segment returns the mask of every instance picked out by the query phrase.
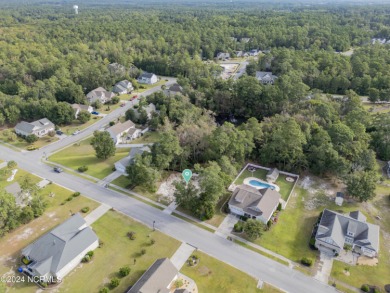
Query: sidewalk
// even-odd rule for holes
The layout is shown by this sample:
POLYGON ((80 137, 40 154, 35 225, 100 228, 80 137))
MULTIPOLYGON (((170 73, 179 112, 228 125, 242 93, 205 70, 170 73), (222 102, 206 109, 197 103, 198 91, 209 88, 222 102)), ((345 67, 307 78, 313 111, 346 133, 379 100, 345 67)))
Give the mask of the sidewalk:
POLYGON ((101 180, 102 182, 106 183, 106 184, 111 182, 116 179, 122 175, 124 174, 119 171, 115 171, 113 172, 106 177, 101 180))
POLYGON ((175 253, 170 259, 174 265, 179 271, 185 263, 192 254, 195 249, 194 247, 189 245, 185 243, 182 243, 181 245, 175 253))
POLYGON ((91 225, 108 211, 111 207, 105 204, 101 204, 99 207, 94 210, 83 219, 86 221, 87 226, 89 226, 91 225))

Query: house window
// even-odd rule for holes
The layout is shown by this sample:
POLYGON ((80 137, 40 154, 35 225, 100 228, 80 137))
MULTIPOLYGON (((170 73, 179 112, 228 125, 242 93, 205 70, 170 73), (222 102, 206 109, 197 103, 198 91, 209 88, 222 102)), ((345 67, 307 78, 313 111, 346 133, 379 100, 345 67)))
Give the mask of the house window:
POLYGON ((347 233, 348 236, 352 236, 353 238, 354 234, 354 233, 349 231, 347 233))
POLYGON ((330 244, 332 244, 332 239, 328 238, 326 238, 325 241, 326 242, 330 244))
POLYGON ((345 242, 349 244, 353 244, 353 238, 347 237, 345 237, 345 242))

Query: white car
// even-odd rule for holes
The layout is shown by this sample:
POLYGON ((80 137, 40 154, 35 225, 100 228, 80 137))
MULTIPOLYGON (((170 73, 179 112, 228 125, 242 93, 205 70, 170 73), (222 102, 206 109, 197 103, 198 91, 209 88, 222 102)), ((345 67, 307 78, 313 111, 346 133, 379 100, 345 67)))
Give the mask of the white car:
POLYGON ((76 130, 73 134, 74 135, 78 135, 76 134, 80 133, 80 130, 76 130))

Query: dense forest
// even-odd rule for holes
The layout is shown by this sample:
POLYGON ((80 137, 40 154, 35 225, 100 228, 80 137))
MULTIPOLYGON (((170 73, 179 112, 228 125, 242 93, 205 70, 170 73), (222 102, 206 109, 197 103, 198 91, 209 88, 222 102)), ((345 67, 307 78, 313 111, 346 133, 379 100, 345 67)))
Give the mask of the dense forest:
MULTIPOLYGON (((7 7, 0 11, 0 125, 13 125, 22 119, 31 120, 47 116, 57 124, 66 124, 72 115, 69 103, 85 103, 85 93, 99 86, 110 88, 116 81, 126 78, 133 81, 140 69, 165 76, 177 76, 186 96, 168 97, 158 92, 147 100, 156 104, 160 114, 150 120, 151 127, 162 132, 161 142, 128 169, 132 183, 150 185, 158 179, 162 170, 194 167, 201 177, 200 202, 186 204, 197 206, 197 214, 209 218, 216 201, 239 168, 249 158, 284 170, 305 171, 336 176, 348 184, 350 194, 366 200, 373 196, 377 178, 374 171, 376 158, 390 160, 389 114, 373 117, 362 107, 359 95, 366 95, 373 102, 390 100, 390 45, 372 44, 371 38, 390 38, 389 8, 381 6, 362 7, 356 6, 304 7, 292 6, 287 9, 273 10, 262 8, 250 8, 244 5, 230 9, 170 5, 162 8, 123 5, 109 7, 87 6, 76 16, 69 5, 7 7), (219 79, 220 67, 212 61, 218 52, 229 52, 234 56, 236 50, 260 49, 266 53, 250 61, 245 75, 236 81, 219 79), (274 85, 262 85, 254 76, 257 70, 271 70, 278 78, 274 85), (109 72, 107 65, 114 62, 120 63, 130 70, 120 74, 109 72), (234 117, 240 118, 239 126, 228 122, 221 125, 216 122, 215 116, 234 117), (349 55, 339 53, 352 49, 353 53, 349 55), (239 41, 248 37, 248 42, 239 41), (331 94, 340 94, 338 99, 331 94), (141 179, 137 174, 145 174, 141 179)), ((178 190, 190 194, 196 191, 178 186, 178 190)))

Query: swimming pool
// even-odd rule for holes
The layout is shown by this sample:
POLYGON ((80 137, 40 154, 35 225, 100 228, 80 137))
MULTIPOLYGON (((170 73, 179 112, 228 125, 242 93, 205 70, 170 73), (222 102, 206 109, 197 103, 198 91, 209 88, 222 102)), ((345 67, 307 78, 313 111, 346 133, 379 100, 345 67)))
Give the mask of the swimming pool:
POLYGON ((249 183, 249 185, 251 185, 255 187, 265 188, 269 188, 273 190, 275 190, 275 186, 271 185, 267 183, 261 182, 257 180, 250 180, 249 183))

